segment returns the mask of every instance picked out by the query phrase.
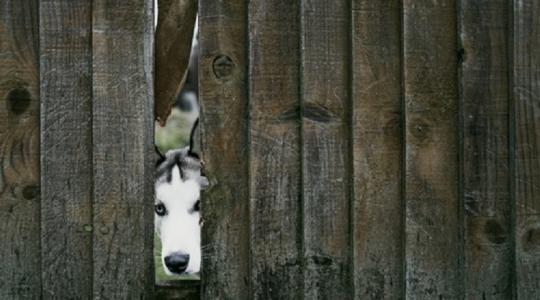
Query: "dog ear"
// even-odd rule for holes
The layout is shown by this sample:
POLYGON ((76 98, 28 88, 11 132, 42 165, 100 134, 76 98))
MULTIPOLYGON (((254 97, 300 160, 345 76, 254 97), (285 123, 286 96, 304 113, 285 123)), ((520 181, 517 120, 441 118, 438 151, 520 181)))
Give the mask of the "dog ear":
POLYGON ((200 158, 197 152, 196 154, 195 147, 195 134, 199 123, 199 119, 198 117, 195 121, 190 133, 188 155, 195 158, 200 159, 200 158))
POLYGON ((166 159, 165 155, 162 154, 157 145, 155 145, 155 151, 158 157, 156 161, 156 167, 158 166, 166 160, 166 159))
POLYGON ((201 190, 206 190, 209 186, 210 185, 208 180, 207 177, 201 175, 198 179, 198 182, 201 190))

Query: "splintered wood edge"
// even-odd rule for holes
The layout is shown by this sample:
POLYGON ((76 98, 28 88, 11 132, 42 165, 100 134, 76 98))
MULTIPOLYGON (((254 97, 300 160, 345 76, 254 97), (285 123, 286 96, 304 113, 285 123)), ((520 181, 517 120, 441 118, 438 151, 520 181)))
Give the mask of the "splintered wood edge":
POLYGON ((159 12, 158 21, 155 38, 155 95, 154 112, 155 118, 161 126, 165 126, 168 117, 177 95, 186 77, 187 73, 197 12, 197 0, 183 0, 179 1, 163 0, 158 0, 159 12))

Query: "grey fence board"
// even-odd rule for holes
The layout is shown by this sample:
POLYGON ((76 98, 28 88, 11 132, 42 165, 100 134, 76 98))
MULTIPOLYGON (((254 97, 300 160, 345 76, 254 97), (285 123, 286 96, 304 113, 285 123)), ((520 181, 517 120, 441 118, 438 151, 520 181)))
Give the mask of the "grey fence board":
POLYGON ((510 176, 509 169, 508 132, 509 116, 508 57, 509 1, 460 1, 460 12, 461 62, 460 67, 462 133, 463 137, 463 192, 464 220, 465 296, 469 299, 512 299, 513 241, 511 230, 512 211, 509 184, 510 176))
POLYGON ((200 87, 201 107, 202 156, 204 163, 204 173, 209 174, 212 187, 204 196, 202 203, 202 211, 206 221, 203 227, 203 299, 249 299, 249 252, 250 234, 249 215, 248 133, 247 54, 247 1, 230 1, 226 2, 214 1, 201 2, 199 12, 201 57, 200 62, 200 87))
POLYGON ((153 104, 150 100, 153 96, 152 72, 153 68, 153 25, 152 2, 144 0, 118 2, 102 0, 94 0, 93 5, 93 121, 93 166, 94 174, 93 189, 94 193, 93 212, 93 258, 94 262, 93 283, 93 293, 95 298, 128 299, 148 299, 153 295, 153 180, 155 164, 151 159, 153 151, 153 104))
POLYGON ((402 125, 403 121, 401 81, 402 77, 401 62, 401 1, 381 1, 359 0, 352 3, 352 80, 351 84, 352 98, 353 161, 354 165, 353 223, 354 241, 353 245, 354 265, 355 298, 368 299, 403 299, 403 223, 402 180, 403 156, 402 125))
POLYGON ((300 10, 301 20, 301 50, 301 126, 303 218, 304 284, 304 299, 349 299, 353 297, 352 280, 352 268, 350 252, 350 175, 350 125, 349 66, 347 60, 343 58, 349 55, 349 8, 347 2, 338 3, 302 1, 300 10))
POLYGON ((41 254, 43 291, 42 296, 46 298, 65 298, 74 297, 83 298, 91 293, 92 289, 92 130, 92 85, 91 22, 92 6, 91 1, 49 1, 40 1, 40 70, 41 126, 41 254))
POLYGON ((298 118, 300 111, 299 90, 300 38, 299 1, 273 0, 271 1, 254 1, 249 3, 249 52, 250 142, 250 186, 251 258, 251 271, 250 278, 252 299, 277 299, 301 297, 302 292, 302 268, 301 171, 300 126, 298 118))
POLYGON ((516 263, 516 293, 518 299, 540 299, 540 100, 540 51, 540 2, 531 0, 515 0, 513 4, 513 39, 512 92, 513 104, 514 166, 515 219, 516 263))
POLYGON ((13 299, 22 298, 26 299, 39 298, 41 291, 40 236, 40 218, 39 121, 40 104, 39 100, 38 17, 38 1, 28 0, 3 0, 0 7, 0 258, 0 299, 13 299))
POLYGON ((406 296, 413 299, 430 297, 444 299, 455 299, 461 297, 462 283, 460 278, 461 268, 460 262, 461 252, 460 238, 459 171, 459 143, 457 67, 456 1, 408 1, 404 1, 403 42, 403 55, 405 116, 406 120, 405 131, 405 167, 406 235, 405 239, 406 263, 406 296))

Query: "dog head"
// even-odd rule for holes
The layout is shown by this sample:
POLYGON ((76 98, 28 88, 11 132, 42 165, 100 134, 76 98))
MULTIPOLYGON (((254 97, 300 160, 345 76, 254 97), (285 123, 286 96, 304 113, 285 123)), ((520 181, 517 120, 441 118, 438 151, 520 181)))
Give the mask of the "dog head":
POLYGON ((157 164, 157 177, 155 183, 155 229, 161 239, 162 247, 161 257, 164 268, 167 274, 171 275, 196 273, 200 271, 201 261, 201 227, 200 202, 200 191, 208 187, 208 180, 201 173, 201 162, 197 155, 190 151, 191 147, 187 147, 182 149, 172 150, 163 155, 160 154, 160 158, 157 164))

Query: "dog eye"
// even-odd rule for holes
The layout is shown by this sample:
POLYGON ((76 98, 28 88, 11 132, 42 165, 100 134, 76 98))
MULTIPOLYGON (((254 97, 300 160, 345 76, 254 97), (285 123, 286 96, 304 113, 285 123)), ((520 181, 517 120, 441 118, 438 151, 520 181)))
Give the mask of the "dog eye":
POLYGON ((193 209, 193 211, 199 211, 200 209, 200 200, 197 200, 197 201, 194 206, 193 209))
POLYGON ((155 205, 155 210, 156 214, 160 216, 164 216, 167 212, 166 208, 165 208, 164 204, 160 203, 159 203, 155 205))

